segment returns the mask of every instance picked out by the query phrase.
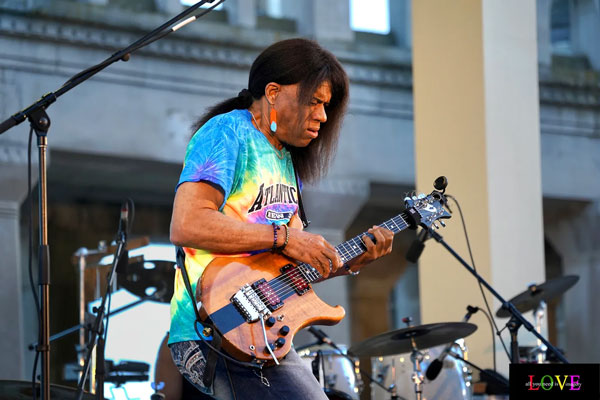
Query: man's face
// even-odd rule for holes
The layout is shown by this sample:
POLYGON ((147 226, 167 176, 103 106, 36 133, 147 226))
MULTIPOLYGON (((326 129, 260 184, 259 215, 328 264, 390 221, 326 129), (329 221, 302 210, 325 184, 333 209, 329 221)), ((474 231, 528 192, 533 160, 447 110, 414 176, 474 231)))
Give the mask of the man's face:
POLYGON ((321 124, 327 121, 326 109, 331 99, 331 85, 327 82, 323 82, 314 93, 309 104, 300 104, 299 99, 299 84, 281 86, 281 90, 276 100, 275 105, 277 113, 277 131, 275 135, 280 142, 296 147, 306 147, 310 142, 318 137, 321 124))

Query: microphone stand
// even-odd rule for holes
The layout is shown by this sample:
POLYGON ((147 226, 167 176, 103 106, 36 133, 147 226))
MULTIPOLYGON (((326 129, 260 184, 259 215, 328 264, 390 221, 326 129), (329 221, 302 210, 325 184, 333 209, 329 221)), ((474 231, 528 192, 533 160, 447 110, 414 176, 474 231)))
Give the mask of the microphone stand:
POLYGON ((117 247, 115 251, 111 268, 107 280, 105 292, 100 305, 97 309, 96 317, 91 331, 92 335, 87 347, 87 353, 81 376, 78 384, 77 399, 81 400, 83 395, 83 390, 90 366, 92 353, 98 341, 96 356, 96 394, 99 399, 104 400, 104 329, 105 307, 107 299, 111 293, 116 270, 127 243, 127 227, 120 224, 117 241, 117 247))
POLYGON ((490 285, 450 246, 446 243, 442 236, 437 233, 431 226, 427 227, 430 236, 443 246, 449 252, 484 286, 488 289, 489 292, 501 302, 503 308, 511 313, 511 318, 507 324, 507 326, 511 334, 511 363, 515 364, 519 363, 519 357, 517 335, 518 329, 523 326, 550 349, 560 361, 566 364, 570 362, 559 352, 557 348, 548 342, 524 317, 511 302, 507 301, 490 285))
POLYGON ((58 90, 44 95, 35 103, 20 111, 0 123, 0 134, 28 119, 32 130, 36 133, 39 152, 39 242, 38 265, 41 308, 40 314, 40 329, 37 350, 41 355, 42 360, 41 387, 41 400, 50 400, 50 346, 49 335, 50 261, 50 254, 48 242, 47 209, 47 151, 48 145, 47 134, 52 121, 45 110, 62 95, 110 65, 120 60, 129 61, 131 53, 179 29, 210 11, 225 0, 218 1, 204 12, 189 18, 176 25, 172 25, 182 20, 206 2, 212 3, 216 0, 203 0, 193 5, 126 48, 117 52, 104 61, 77 74, 70 79, 58 90))

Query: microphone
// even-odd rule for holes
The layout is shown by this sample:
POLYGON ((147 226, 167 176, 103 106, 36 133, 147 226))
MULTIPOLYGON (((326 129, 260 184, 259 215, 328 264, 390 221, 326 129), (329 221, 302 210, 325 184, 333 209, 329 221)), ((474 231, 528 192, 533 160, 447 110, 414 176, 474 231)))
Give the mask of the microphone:
MULTIPOLYGON (((129 222, 129 204, 126 200, 121 207, 120 217, 117 236, 118 238, 126 243, 127 241, 127 233, 129 222)), ((116 270, 117 274, 126 274, 129 260, 128 250, 124 248, 119 259, 117 263, 116 270)))
MULTIPOLYGON (((439 374, 441 370, 443 365, 443 361, 450 352, 454 343, 447 345, 447 346, 437 358, 431 362, 426 371, 425 375, 429 381, 433 381, 439 374)), ((463 318, 462 322, 468 322, 471 316, 479 310, 480 308, 469 305, 467 307, 467 312, 463 318)))
POLYGON ((423 251, 425 246, 424 242, 429 239, 429 235, 427 230, 423 229, 418 233, 417 237, 411 245, 406 254, 406 260, 412 263, 417 263, 418 260, 423 251))
POLYGON ((323 343, 331 345, 332 343, 331 339, 321 330, 312 326, 308 328, 308 331, 312 334, 318 339, 319 343, 320 344, 324 344, 323 343))
POLYGON ((129 220, 128 221, 129 213, 129 205, 128 201, 126 201, 122 204, 121 208, 119 224, 118 231, 121 234, 127 235, 128 226, 129 220))

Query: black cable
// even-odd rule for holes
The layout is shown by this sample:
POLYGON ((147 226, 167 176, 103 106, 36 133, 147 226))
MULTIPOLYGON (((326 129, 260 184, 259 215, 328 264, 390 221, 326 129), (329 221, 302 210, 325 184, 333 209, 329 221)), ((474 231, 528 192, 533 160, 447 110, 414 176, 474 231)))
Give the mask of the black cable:
MULTIPOLYGON (((103 339, 106 347, 108 334, 109 322, 111 314, 110 311, 111 307, 112 295, 112 285, 109 281, 107 288, 108 293, 107 294, 108 298, 107 303, 105 314, 105 322, 103 335, 103 339)), ((128 237, 133 225, 134 220, 135 216, 135 204, 132 198, 127 198, 126 200, 128 204, 130 212, 131 217, 127 217, 127 226, 125 227, 126 233, 126 238, 128 237)), ((127 243, 125 240, 125 246, 127 243)))
MULTIPOLYGON (((41 312, 39 299, 33 276, 33 216, 34 210, 31 192, 32 192, 32 171, 31 152, 33 133, 34 131, 32 126, 29 133, 28 148, 28 192, 26 201, 29 209, 28 216, 28 265, 29 281, 34 301, 36 311, 38 326, 38 344, 40 341, 41 312)), ((39 360, 39 351, 35 349, 36 353, 33 364, 32 379, 33 400, 36 400, 36 382, 37 364, 39 360)))
POLYGON ((225 359, 229 360, 234 363, 244 367, 255 369, 262 370, 264 364, 255 364, 247 362, 240 361, 233 358, 224 353, 216 348, 210 344, 208 340, 205 339, 198 329, 198 325, 203 326, 201 322, 195 319, 194 324, 194 328, 197 334, 204 343, 208 347, 213 351, 214 351, 225 359))
POLYGON ((480 311, 485 315, 488 320, 490 327, 492 335, 492 340, 494 347, 493 356, 494 364, 493 362, 494 370, 496 373, 496 364, 495 345, 495 336, 496 336, 494 328, 494 324, 493 324, 491 316, 489 315, 487 311, 480 308, 480 311))
POLYGON ((225 367, 228 377, 231 389, 232 390, 233 400, 237 400, 237 398, 235 388, 233 382, 228 365, 227 364, 227 360, 223 359, 225 367))
MULTIPOLYGON (((472 266, 474 271, 477 272, 475 263, 467 231, 463 213, 459 203, 457 199, 453 195, 446 194, 445 196, 452 199, 457 206, 461 220, 468 250, 472 266)), ((492 322, 497 335, 500 340, 503 347, 510 361, 511 358, 495 321, 493 318, 489 318, 492 322)), ((489 313, 489 316, 493 316, 493 314, 490 307, 486 296, 485 295, 482 284, 478 280, 478 285, 482 295, 486 308, 489 313)), ((493 335, 493 359, 494 371, 497 371, 496 364, 496 348, 495 335, 493 335)))

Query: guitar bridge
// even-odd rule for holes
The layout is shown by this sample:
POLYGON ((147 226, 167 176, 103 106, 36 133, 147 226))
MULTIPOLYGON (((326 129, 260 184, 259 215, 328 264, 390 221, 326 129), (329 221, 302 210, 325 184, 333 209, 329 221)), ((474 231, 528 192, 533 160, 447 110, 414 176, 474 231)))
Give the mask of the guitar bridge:
POLYGON ((253 288, 250 285, 246 284, 237 292, 232 296, 231 301, 245 318, 247 322, 254 322, 259 320, 262 316, 271 314, 268 308, 260 298, 253 288))

